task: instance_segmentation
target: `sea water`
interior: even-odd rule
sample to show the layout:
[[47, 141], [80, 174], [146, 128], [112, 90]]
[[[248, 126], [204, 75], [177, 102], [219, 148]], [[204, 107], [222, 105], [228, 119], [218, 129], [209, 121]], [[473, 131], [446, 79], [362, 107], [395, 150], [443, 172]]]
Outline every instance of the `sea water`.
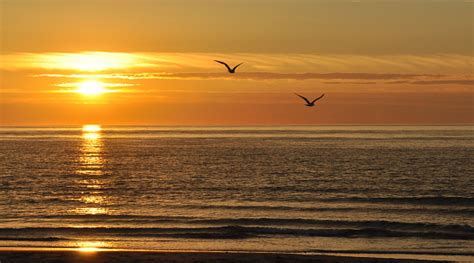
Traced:
[[167, 250], [280, 251], [299, 253], [374, 253], [416, 255], [474, 256], [474, 130], [472, 126], [311, 126], [209, 127], [111, 126], [87, 125], [83, 127], [0, 127], [0, 247], [105, 248]]

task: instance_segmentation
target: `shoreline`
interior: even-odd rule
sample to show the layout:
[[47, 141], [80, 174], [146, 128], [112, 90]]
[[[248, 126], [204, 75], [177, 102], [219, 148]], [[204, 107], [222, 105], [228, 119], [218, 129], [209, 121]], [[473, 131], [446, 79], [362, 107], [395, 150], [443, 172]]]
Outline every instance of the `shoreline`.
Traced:
[[145, 262], [188, 262], [192, 263], [205, 262], [278, 262], [282, 263], [289, 262], [344, 262], [348, 263], [357, 262], [403, 263], [414, 262], [437, 262], [470, 261], [474, 259], [473, 255], [465, 255], [451, 254], [447, 255], [419, 254], [412, 254], [377, 252], [372, 253], [362, 252], [318, 252], [302, 253], [259, 251], [215, 251], [193, 250], [151, 250], [90, 248], [18, 247], [0, 247], [0, 263], [9, 262], [13, 263], [18, 262], [89, 262], [93, 263], [98, 262], [128, 262], [132, 261]]
[[[433, 260], [390, 258], [347, 255], [309, 254], [300, 254], [269, 252], [228, 252], [206, 251], [160, 251], [104, 249], [98, 249], [88, 250], [80, 249], [42, 248], [32, 249], [28, 248], [12, 249], [0, 248], [0, 262], [16, 263], [23, 262], [46, 262], [65, 263], [88, 262], [92, 263], [121, 262], [181, 262], [185, 263], [218, 262], [244, 263], [251, 262], [278, 262], [282, 263], [291, 262], [301, 263], [312, 262], [341, 262], [345, 263], [362, 262], [399, 263], [420, 262], [434, 262]], [[448, 261], [434, 261], [437, 262], [450, 262]]]

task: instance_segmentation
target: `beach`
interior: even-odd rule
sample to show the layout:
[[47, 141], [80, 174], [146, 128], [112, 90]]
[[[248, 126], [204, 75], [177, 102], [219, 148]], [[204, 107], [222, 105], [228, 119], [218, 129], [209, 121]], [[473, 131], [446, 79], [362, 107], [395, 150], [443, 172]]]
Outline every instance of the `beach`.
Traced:
[[352, 263], [362, 262], [375, 263], [375, 262], [384, 263], [431, 262], [427, 260], [400, 259], [357, 257], [315, 255], [303, 255], [289, 254], [267, 253], [243, 253], [221, 252], [158, 252], [104, 251], [92, 252], [70, 251], [26, 251], [0, 251], [0, 261], [13, 263], [34, 262], [77, 263], [82, 262], [99, 263], [138, 262], [148, 263], [155, 262], [164, 262], [175, 263], [179, 262], [186, 263], [222, 262], [237, 263], [268, 263], [272, 262], [287, 263], [331, 262]]

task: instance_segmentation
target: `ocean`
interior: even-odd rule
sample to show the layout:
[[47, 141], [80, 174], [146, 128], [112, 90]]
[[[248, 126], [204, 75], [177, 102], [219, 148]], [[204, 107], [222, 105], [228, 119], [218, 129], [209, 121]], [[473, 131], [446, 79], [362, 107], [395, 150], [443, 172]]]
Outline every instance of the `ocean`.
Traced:
[[113, 126], [86, 125], [81, 127], [0, 127], [0, 247], [69, 248], [89, 249], [106, 248], [141, 250], [267, 251], [301, 253], [400, 254], [416, 257], [420, 255], [474, 256], [474, 126], [295, 126], [213, 127]]

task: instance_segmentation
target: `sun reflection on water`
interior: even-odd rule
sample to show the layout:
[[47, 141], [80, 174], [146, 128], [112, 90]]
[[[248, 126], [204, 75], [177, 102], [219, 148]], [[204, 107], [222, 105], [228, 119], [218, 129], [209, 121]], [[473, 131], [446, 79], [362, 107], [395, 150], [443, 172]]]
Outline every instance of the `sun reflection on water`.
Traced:
[[100, 125], [84, 125], [82, 128], [82, 136], [81, 155], [79, 160], [80, 164], [80, 168], [78, 171], [79, 174], [94, 175], [103, 175], [103, 164], [104, 164], [102, 155], [103, 153], [103, 144], [101, 136], [101, 129]]
[[105, 242], [101, 241], [92, 242], [92, 241], [82, 241], [78, 243], [77, 244], [77, 250], [81, 252], [89, 252], [87, 253], [96, 252], [102, 250], [101, 248], [107, 247], [109, 245]]
[[95, 215], [108, 214], [109, 212], [110, 211], [106, 208], [96, 207], [79, 207], [75, 209], [72, 211], [76, 214], [87, 215]]
[[85, 125], [82, 127], [82, 131], [86, 133], [97, 133], [102, 131], [102, 129], [100, 125], [92, 125], [88, 124], [90, 125]]
[[83, 133], [82, 138], [83, 136], [83, 139], [91, 141], [92, 140], [96, 140], [100, 139], [100, 135], [99, 133], [95, 133], [90, 132], [86, 133]]
[[82, 141], [80, 147], [80, 154], [78, 158], [78, 168], [75, 173], [83, 178], [77, 180], [77, 184], [82, 188], [85, 188], [77, 198], [83, 205], [82, 207], [76, 207], [73, 212], [79, 214], [107, 214], [109, 209], [102, 207], [109, 202], [107, 197], [103, 191], [103, 186], [107, 183], [106, 178], [104, 178], [104, 145], [102, 138], [102, 129], [100, 125], [84, 125], [82, 128]]

